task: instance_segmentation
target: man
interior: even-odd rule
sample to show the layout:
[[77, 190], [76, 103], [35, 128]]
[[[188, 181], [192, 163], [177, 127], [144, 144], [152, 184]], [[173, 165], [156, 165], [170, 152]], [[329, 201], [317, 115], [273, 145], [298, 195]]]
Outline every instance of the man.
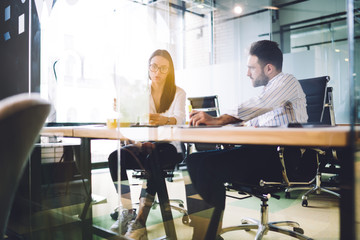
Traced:
[[[276, 42], [265, 40], [252, 43], [249, 53], [247, 74], [250, 78], [254, 87], [258, 87], [263, 86], [263, 91], [258, 95], [239, 105], [235, 114], [225, 114], [218, 117], [212, 117], [203, 112], [193, 110], [190, 114], [190, 124], [195, 126], [200, 125], [223, 125], [235, 123], [241, 123], [247, 126], [276, 126], [287, 125], [288, 123], [299, 122], [303, 123], [307, 121], [306, 102], [305, 95], [297, 79], [293, 76], [282, 72], [283, 55]], [[190, 176], [194, 187], [205, 201], [216, 209], [225, 210], [225, 193], [224, 182], [237, 182], [253, 184], [258, 184], [260, 179], [273, 180], [281, 180], [280, 163], [278, 153], [275, 146], [241, 146], [231, 149], [202, 152], [198, 152], [190, 155], [186, 160]]]

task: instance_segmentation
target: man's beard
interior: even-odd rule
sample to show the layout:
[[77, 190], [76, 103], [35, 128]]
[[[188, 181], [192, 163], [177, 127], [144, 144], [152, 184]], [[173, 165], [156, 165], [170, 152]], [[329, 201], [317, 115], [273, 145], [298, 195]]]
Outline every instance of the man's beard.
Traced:
[[269, 78], [265, 75], [263, 71], [262, 71], [261, 75], [255, 79], [254, 79], [253, 83], [253, 87], [265, 86], [269, 82]]

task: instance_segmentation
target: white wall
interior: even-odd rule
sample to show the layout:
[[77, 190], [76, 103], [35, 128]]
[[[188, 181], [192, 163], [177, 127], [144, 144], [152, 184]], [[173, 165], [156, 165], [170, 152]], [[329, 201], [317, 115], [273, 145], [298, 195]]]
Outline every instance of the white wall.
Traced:
[[[221, 60], [215, 58], [218, 63], [211, 65], [193, 68], [191, 67], [177, 71], [176, 74], [177, 83], [184, 88], [188, 96], [192, 97], [196, 96], [213, 95], [219, 95], [220, 112], [225, 112], [236, 107], [240, 103], [251, 97], [259, 92], [259, 88], [253, 89], [251, 81], [247, 76], [247, 67], [248, 49], [252, 42], [265, 38], [258, 38], [259, 33], [270, 32], [270, 16], [269, 12], [259, 14], [253, 15], [236, 20], [223, 23], [215, 27], [215, 56], [219, 56]], [[218, 34], [224, 34], [228, 30], [226, 35], [228, 39], [220, 37], [217, 39]], [[228, 53], [229, 48], [233, 54]], [[224, 50], [226, 54], [221, 54]]]
[[[262, 39], [267, 39], [271, 37], [265, 34], [272, 31], [270, 11], [228, 21], [219, 21], [215, 18], [214, 36], [215, 52], [215, 64], [194, 68], [190, 67], [177, 71], [177, 81], [187, 92], [189, 96], [211, 95], [215, 94], [219, 96], [220, 106], [222, 110], [234, 107], [239, 103], [258, 93], [260, 88], [254, 89], [246, 73], [247, 50], [252, 42]], [[284, 64], [283, 71], [292, 74], [299, 79], [328, 75], [331, 79], [328, 85], [334, 87], [334, 103], [337, 123], [349, 123], [349, 86], [347, 74], [348, 70], [346, 59], [348, 55], [346, 41], [309, 47], [311, 49], [292, 49], [290, 53], [284, 54]], [[345, 0], [312, 0], [306, 2], [286, 7], [280, 11], [279, 24], [285, 24], [345, 11]], [[290, 39], [292, 45], [299, 45], [311, 42], [318, 42], [341, 38], [344, 33], [343, 29], [336, 29], [333, 36], [330, 30], [320, 25], [315, 30], [294, 36]]]

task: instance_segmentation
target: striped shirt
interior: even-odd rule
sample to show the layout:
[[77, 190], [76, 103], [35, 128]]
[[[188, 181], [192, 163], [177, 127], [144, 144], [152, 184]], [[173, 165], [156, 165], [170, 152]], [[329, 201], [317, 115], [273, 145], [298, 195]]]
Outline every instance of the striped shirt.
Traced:
[[245, 125], [252, 126], [280, 126], [295, 122], [303, 123], [307, 122], [308, 117], [306, 109], [306, 98], [301, 86], [297, 79], [292, 74], [285, 74], [281, 72], [269, 81], [267, 85], [263, 89], [260, 95], [252, 98], [238, 106], [236, 118], [246, 121]]

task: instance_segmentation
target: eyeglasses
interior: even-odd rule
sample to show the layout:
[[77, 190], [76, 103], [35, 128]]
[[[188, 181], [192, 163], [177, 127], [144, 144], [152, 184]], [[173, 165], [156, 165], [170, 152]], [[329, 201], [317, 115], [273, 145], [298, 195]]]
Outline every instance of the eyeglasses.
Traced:
[[149, 70], [153, 72], [157, 72], [159, 69], [162, 74], [166, 74], [168, 72], [169, 68], [170, 67], [164, 66], [157, 66], [157, 64], [150, 64], [149, 66]]

